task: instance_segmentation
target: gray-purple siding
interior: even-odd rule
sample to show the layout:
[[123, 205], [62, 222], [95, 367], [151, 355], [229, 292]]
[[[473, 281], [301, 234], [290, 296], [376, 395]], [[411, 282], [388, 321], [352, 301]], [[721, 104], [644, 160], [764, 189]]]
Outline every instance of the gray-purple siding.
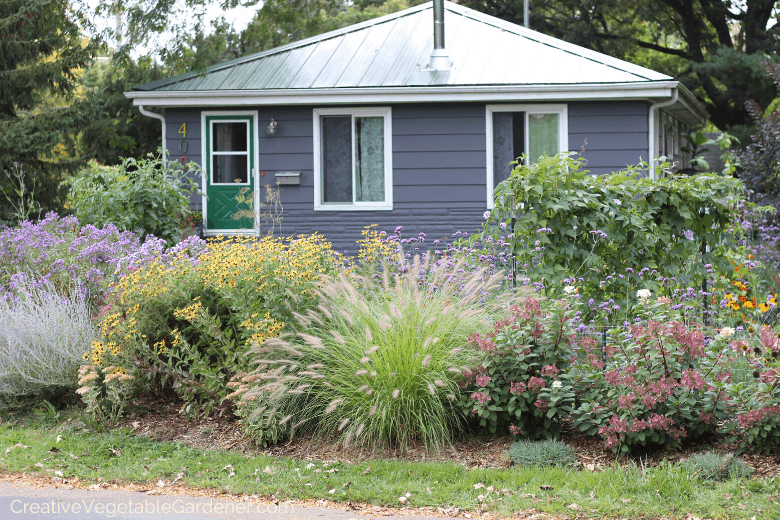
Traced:
[[[313, 211], [313, 137], [312, 106], [259, 107], [259, 169], [267, 173], [260, 182], [274, 184], [276, 171], [301, 171], [301, 186], [281, 186], [281, 199], [283, 206], [282, 234], [286, 236], [318, 231], [327, 237], [337, 250], [354, 252], [362, 229], [368, 224], [378, 224], [379, 229], [392, 233], [397, 226], [404, 226], [403, 236], [410, 237], [425, 232], [429, 240], [450, 237], [455, 231], [478, 232], [487, 205], [486, 178], [485, 104], [411, 104], [392, 106], [393, 186], [393, 211]], [[608, 174], [647, 158], [647, 103], [629, 102], [568, 102], [569, 148], [574, 151], [584, 150], [583, 156], [588, 160], [588, 169], [595, 174]], [[167, 109], [167, 145], [172, 159], [180, 159], [179, 145], [182, 137], [177, 133], [182, 123], [187, 123], [188, 160], [201, 164], [200, 108]], [[273, 117], [278, 123], [278, 134], [272, 137], [267, 136], [264, 129]]]

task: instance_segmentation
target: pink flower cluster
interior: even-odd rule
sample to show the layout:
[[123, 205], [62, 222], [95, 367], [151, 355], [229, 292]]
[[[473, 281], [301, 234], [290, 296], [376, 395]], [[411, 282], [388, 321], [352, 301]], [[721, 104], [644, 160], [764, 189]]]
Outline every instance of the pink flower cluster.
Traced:
[[511, 382], [510, 385], [510, 394], [520, 395], [520, 394], [526, 390], [526, 385], [524, 382], [520, 381], [521, 382]]
[[486, 402], [490, 402], [492, 399], [490, 396], [483, 392], [476, 392], [471, 395], [471, 399], [475, 401], [480, 405], [482, 405], [486, 403]]
[[527, 386], [528, 390], [536, 391], [540, 390], [546, 386], [545, 380], [539, 377], [533, 376], [529, 380]]
[[518, 426], [514, 425], [510, 425], [509, 428], [511, 434], [516, 435], [522, 435], [523, 433], [523, 431]]
[[776, 406], [768, 406], [763, 408], [755, 410], [751, 410], [744, 414], [738, 416], [737, 420], [740, 427], [745, 430], [752, 428], [756, 424], [762, 423], [767, 416], [774, 415], [776, 420], [780, 420], [780, 407]]
[[599, 434], [605, 438], [607, 447], [612, 448], [620, 445], [623, 441], [627, 433], [635, 433], [644, 430], [653, 430], [665, 433], [678, 440], [686, 436], [687, 432], [684, 428], [676, 428], [673, 419], [657, 414], [653, 414], [647, 419], [634, 419], [630, 422], [626, 420], [620, 419], [617, 415], [613, 415], [610, 419], [609, 424], [599, 429]]
[[556, 376], [560, 371], [558, 368], [553, 365], [546, 365], [540, 371], [542, 375], [547, 376]]
[[476, 382], [477, 386], [484, 388], [486, 385], [492, 381], [492, 378], [488, 375], [481, 375], [476, 377]]

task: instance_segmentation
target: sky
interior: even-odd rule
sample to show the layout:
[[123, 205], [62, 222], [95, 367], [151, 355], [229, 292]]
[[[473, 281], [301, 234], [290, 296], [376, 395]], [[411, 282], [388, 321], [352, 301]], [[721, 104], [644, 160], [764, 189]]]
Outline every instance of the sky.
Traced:
[[[253, 17], [256, 10], [260, 8], [262, 4], [249, 7], [238, 7], [224, 11], [220, 8], [218, 0], [212, 0], [212, 4], [205, 8], [204, 22], [206, 27], [210, 27], [210, 22], [223, 17], [239, 31], [245, 29]], [[114, 17], [99, 16], [94, 12], [101, 0], [84, 0], [92, 14], [92, 21], [100, 31], [109, 27], [113, 29], [115, 25], [115, 21]], [[191, 26], [195, 24], [184, 14], [179, 14], [172, 20], [172, 25], [176, 25], [180, 23], [189, 21]], [[147, 53], [149, 49], [145, 47], [139, 47], [131, 52], [134, 58]], [[165, 33], [160, 36], [160, 42], [162, 43], [173, 38], [173, 33]], [[182, 7], [184, 6], [183, 0], [177, 0], [177, 4]], [[111, 45], [116, 42], [110, 42]]]

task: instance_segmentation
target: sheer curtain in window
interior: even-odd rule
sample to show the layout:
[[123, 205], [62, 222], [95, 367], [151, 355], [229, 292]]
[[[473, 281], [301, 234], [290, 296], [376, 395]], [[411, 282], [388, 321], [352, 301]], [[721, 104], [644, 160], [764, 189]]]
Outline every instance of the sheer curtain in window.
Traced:
[[380, 117], [355, 117], [355, 166], [356, 202], [380, 202], [385, 200], [384, 143], [384, 119]]

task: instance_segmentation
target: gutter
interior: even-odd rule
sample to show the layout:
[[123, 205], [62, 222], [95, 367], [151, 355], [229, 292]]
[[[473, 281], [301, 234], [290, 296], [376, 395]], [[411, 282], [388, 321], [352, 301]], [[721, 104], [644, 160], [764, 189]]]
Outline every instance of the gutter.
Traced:
[[669, 100], [656, 103], [651, 105], [648, 112], [648, 165], [649, 175], [651, 179], [656, 180], [657, 176], [654, 164], [656, 161], [656, 139], [655, 118], [657, 109], [675, 104], [678, 98], [678, 88], [675, 88], [672, 93], [672, 98]]
[[160, 120], [162, 123], [162, 157], [163, 165], [165, 165], [167, 161], [166, 134], [166, 121], [164, 116], [160, 114], [145, 109], [143, 105], [137, 105], [141, 114], [152, 118]]
[[240, 106], [314, 104], [320, 105], [335, 104], [364, 104], [467, 101], [492, 103], [499, 102], [566, 101], [582, 100], [639, 99], [667, 98], [678, 85], [676, 81], [657, 82], [569, 84], [499, 85], [455, 85], [399, 87], [356, 87], [247, 90], [161, 91], [133, 91], [123, 93], [128, 98], [133, 99], [135, 106], [144, 105], [173, 107]]

